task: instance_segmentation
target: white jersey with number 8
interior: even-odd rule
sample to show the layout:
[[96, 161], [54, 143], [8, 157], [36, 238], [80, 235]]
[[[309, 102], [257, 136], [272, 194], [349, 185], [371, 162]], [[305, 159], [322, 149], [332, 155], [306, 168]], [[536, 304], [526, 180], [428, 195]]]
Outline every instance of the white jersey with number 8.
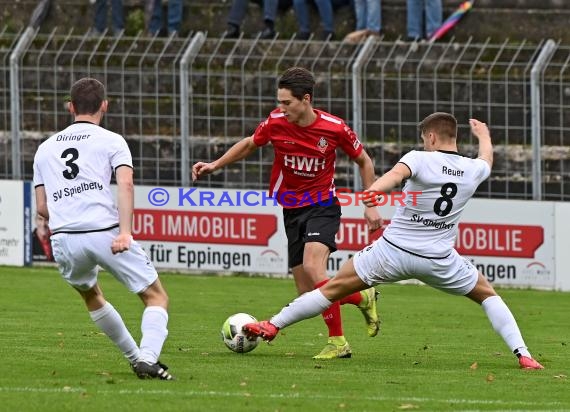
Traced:
[[[454, 244], [458, 229], [459, 220], [466, 204], [477, 188], [490, 174], [489, 164], [481, 159], [473, 159], [462, 156], [455, 152], [441, 151], [410, 151], [399, 160], [410, 169], [411, 175], [403, 189], [406, 194], [404, 207], [399, 205], [383, 235], [385, 240], [401, 248], [420, 256], [440, 258], [449, 255]], [[413, 196], [407, 195], [413, 192], [418, 192]]]

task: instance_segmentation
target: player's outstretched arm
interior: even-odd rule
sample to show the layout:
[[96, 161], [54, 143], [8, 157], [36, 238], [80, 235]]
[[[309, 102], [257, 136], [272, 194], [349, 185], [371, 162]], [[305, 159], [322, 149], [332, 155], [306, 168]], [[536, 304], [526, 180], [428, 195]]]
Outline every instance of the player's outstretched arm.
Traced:
[[216, 160], [210, 163], [198, 162], [192, 166], [192, 180], [195, 181], [203, 175], [209, 174], [230, 164], [245, 158], [257, 150], [258, 146], [253, 142], [253, 135], [241, 140], [232, 146], [226, 153]]
[[403, 180], [409, 178], [411, 174], [410, 169], [404, 164], [399, 162], [394, 167], [379, 178], [365, 191], [367, 192], [371, 192], [371, 196], [365, 199], [364, 202], [368, 207], [375, 207], [378, 203], [374, 194], [375, 193], [384, 194], [390, 192], [395, 187], [401, 184]]
[[117, 204], [119, 215], [119, 235], [112, 241], [111, 249], [114, 254], [124, 252], [130, 248], [132, 237], [132, 227], [134, 203], [133, 169], [127, 166], [121, 166], [116, 169], [117, 193]]
[[491, 138], [489, 130], [486, 124], [476, 119], [470, 119], [469, 121], [473, 135], [478, 139], [479, 143], [479, 147], [478, 158], [486, 161], [492, 169], [493, 161], [493, 150]]

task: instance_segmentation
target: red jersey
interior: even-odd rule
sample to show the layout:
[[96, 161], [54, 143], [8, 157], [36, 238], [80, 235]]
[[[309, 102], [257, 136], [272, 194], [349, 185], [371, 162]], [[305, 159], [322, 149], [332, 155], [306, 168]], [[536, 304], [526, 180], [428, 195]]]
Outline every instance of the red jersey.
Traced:
[[270, 182], [270, 194], [285, 208], [294, 208], [323, 203], [335, 196], [334, 174], [335, 170], [336, 150], [339, 146], [352, 160], [361, 154], [363, 149], [362, 145], [356, 135], [345, 123], [342, 119], [317, 109], [313, 109], [317, 116], [316, 120], [309, 126], [304, 127], [288, 122], [279, 109], [275, 109], [264, 122], [260, 123], [255, 132], [253, 138], [256, 145], [261, 146], [271, 142], [275, 153]]

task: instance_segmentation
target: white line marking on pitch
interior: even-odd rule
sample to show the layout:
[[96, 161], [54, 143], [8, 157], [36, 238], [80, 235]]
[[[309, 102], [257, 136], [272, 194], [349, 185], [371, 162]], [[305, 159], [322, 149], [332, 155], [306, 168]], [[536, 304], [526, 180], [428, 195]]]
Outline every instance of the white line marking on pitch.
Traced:
[[[22, 387], [0, 387], [0, 392], [11, 393], [25, 392], [30, 393], [82, 393], [84, 392], [96, 394], [127, 395], [149, 395], [154, 396], [158, 395], [167, 396], [175, 395], [180, 396], [211, 397], [264, 398], [262, 397], [285, 399], [326, 399], [349, 400], [352, 396], [337, 396], [312, 394], [307, 396], [298, 393], [286, 394], [261, 394], [257, 395], [246, 391], [242, 392], [193, 391], [180, 391], [170, 390], [120, 389], [116, 391], [104, 390], [91, 391], [84, 388], [78, 387], [46, 388]], [[465, 404], [502, 405], [541, 406], [562, 406], [562, 402], [552, 401], [541, 402], [525, 401], [517, 401], [470, 399], [443, 399], [420, 397], [412, 397], [358, 396], [359, 400], [379, 401], [416, 402], [431, 402]]]

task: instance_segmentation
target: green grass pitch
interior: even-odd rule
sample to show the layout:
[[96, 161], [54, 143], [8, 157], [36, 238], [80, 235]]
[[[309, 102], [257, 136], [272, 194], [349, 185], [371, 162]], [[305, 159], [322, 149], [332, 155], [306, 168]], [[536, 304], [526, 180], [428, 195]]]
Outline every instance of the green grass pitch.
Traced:
[[[226, 348], [220, 339], [220, 327], [228, 315], [245, 311], [261, 319], [268, 318], [295, 296], [293, 280], [252, 277], [161, 275], [171, 301], [169, 333], [161, 358], [178, 380], [171, 382], [138, 380], [120, 353], [91, 321], [78, 294], [66, 285], [54, 268], [37, 269], [2, 267], [0, 271], [0, 410], [11, 411], [351, 411], [534, 410], [551, 411], [570, 410], [570, 293], [504, 289], [499, 291], [513, 312], [532, 353], [547, 368], [542, 371], [523, 371], [501, 339], [495, 334], [481, 308], [466, 299], [448, 295], [423, 286], [409, 285], [389, 285], [380, 287], [379, 311], [383, 321], [380, 336], [367, 338], [364, 322], [358, 310], [349, 306], [343, 306], [345, 334], [353, 350], [353, 358], [323, 362], [310, 359], [326, 342], [326, 329], [320, 317], [302, 322], [285, 329], [270, 345], [263, 343], [249, 354], [235, 354]], [[100, 282], [107, 298], [120, 312], [136, 340], [140, 339], [141, 302], [108, 274], [101, 273]]]

